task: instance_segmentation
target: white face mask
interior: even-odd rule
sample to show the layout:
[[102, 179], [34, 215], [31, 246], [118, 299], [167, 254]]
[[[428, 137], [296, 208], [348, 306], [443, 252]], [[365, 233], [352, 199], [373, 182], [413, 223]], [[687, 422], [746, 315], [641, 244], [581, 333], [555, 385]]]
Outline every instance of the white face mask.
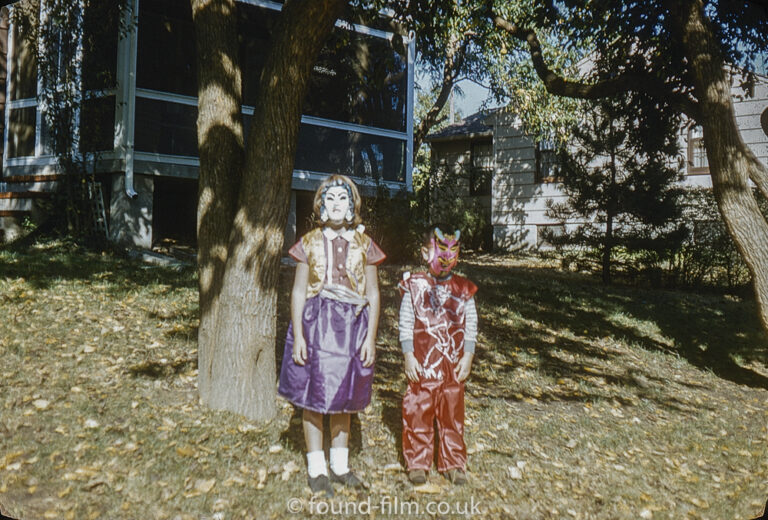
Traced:
[[342, 186], [334, 186], [327, 189], [324, 200], [324, 206], [328, 216], [329, 221], [336, 224], [344, 222], [350, 207], [350, 201], [348, 192], [346, 187]]

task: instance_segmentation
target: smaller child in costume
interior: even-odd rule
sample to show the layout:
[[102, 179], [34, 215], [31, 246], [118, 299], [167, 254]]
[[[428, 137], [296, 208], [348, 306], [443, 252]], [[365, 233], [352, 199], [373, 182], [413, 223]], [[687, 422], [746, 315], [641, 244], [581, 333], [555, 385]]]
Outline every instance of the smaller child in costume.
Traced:
[[[348, 444], [351, 413], [362, 411], [371, 401], [375, 345], [380, 306], [376, 267], [386, 256], [363, 230], [360, 221], [361, 198], [354, 183], [344, 175], [332, 175], [322, 182], [315, 194], [314, 213], [323, 224], [306, 234], [288, 252], [298, 262], [291, 297], [291, 324], [288, 329], [280, 375], [278, 393], [303, 410], [303, 427], [307, 453], [308, 483], [313, 492], [323, 491], [328, 498], [333, 495], [332, 480], [353, 488], [363, 483], [348, 467]], [[323, 445], [323, 417], [330, 414], [331, 445], [330, 452], [330, 480]]]
[[399, 319], [399, 336], [402, 348], [408, 386], [403, 401], [403, 452], [410, 480], [415, 484], [424, 484], [432, 466], [435, 429], [433, 425], [436, 419], [438, 434], [438, 447], [437, 470], [456, 485], [466, 483], [466, 447], [464, 441], [464, 382], [470, 373], [477, 335], [477, 314], [473, 296], [477, 290], [475, 284], [465, 278], [451, 272], [458, 260], [460, 231], [447, 234], [444, 227], [432, 226], [426, 236], [421, 251], [423, 259], [428, 266], [428, 272], [405, 273], [399, 287], [402, 298]]

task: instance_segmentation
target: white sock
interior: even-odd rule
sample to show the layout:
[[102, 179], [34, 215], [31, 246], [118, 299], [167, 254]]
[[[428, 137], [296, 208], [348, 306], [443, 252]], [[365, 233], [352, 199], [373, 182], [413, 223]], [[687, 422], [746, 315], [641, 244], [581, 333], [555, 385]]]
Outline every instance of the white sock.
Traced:
[[314, 478], [320, 475], [328, 475], [328, 473], [326, 465], [325, 454], [323, 450], [312, 451], [307, 453], [308, 469], [308, 474], [310, 478]]
[[333, 472], [337, 475], [343, 475], [349, 472], [348, 461], [348, 448], [334, 447], [330, 447], [330, 465]]

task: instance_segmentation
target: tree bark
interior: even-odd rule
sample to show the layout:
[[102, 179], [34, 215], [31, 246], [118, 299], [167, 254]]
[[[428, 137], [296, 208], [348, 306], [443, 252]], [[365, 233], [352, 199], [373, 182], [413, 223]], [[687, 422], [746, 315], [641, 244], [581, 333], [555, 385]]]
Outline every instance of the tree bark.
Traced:
[[200, 326], [198, 332], [198, 387], [202, 400], [206, 402], [212, 386], [219, 383], [214, 378], [211, 367], [216, 355], [216, 318], [223, 276], [227, 262], [227, 242], [236, 208], [238, 187], [241, 181], [244, 156], [243, 129], [241, 114], [242, 88], [238, 51], [235, 0], [192, 0], [191, 4], [197, 47], [198, 105], [197, 135], [200, 160], [197, 221]]
[[613, 127], [611, 124], [610, 129], [610, 162], [609, 166], [611, 175], [608, 188], [609, 189], [606, 216], [606, 229], [603, 254], [602, 263], [602, 280], [604, 284], [611, 285], [611, 262], [612, 250], [614, 242], [613, 231], [613, 222], [616, 212], [617, 202], [617, 191], [616, 187], [617, 177], [617, 172], [615, 148], [615, 139], [613, 133]]
[[762, 214], [748, 180], [752, 178], [760, 179], [765, 173], [765, 168], [743, 142], [736, 123], [730, 87], [725, 68], [714, 38], [714, 31], [704, 13], [704, 7], [701, 0], [694, 0], [679, 4], [678, 14], [684, 51], [689, 61], [694, 85], [694, 94], [701, 106], [701, 124], [716, 201], [726, 225], [751, 273], [760, 316], [764, 328], [768, 331], [768, 223]]
[[199, 373], [198, 382], [201, 401], [211, 408], [233, 411], [254, 420], [269, 420], [276, 410], [275, 359], [277, 287], [280, 261], [289, 204], [294, 158], [303, 103], [311, 70], [345, 3], [341, 0], [288, 0], [284, 4], [260, 78], [259, 92], [247, 147], [243, 147], [241, 105], [241, 73], [237, 58], [237, 20], [234, 0], [191, 0], [198, 47], [199, 105], [198, 138], [200, 146], [200, 198], [198, 206], [198, 236], [200, 284], [200, 328], [198, 342]]

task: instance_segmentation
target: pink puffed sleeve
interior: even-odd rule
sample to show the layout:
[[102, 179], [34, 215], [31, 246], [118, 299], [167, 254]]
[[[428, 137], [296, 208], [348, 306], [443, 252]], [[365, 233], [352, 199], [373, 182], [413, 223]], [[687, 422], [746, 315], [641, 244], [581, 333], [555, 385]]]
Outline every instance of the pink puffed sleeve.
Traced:
[[298, 262], [303, 263], [308, 263], [307, 257], [300, 240], [289, 249], [288, 253], [292, 258]]
[[386, 257], [386, 255], [375, 242], [371, 240], [367, 253], [367, 265], [378, 265], [383, 262]]

